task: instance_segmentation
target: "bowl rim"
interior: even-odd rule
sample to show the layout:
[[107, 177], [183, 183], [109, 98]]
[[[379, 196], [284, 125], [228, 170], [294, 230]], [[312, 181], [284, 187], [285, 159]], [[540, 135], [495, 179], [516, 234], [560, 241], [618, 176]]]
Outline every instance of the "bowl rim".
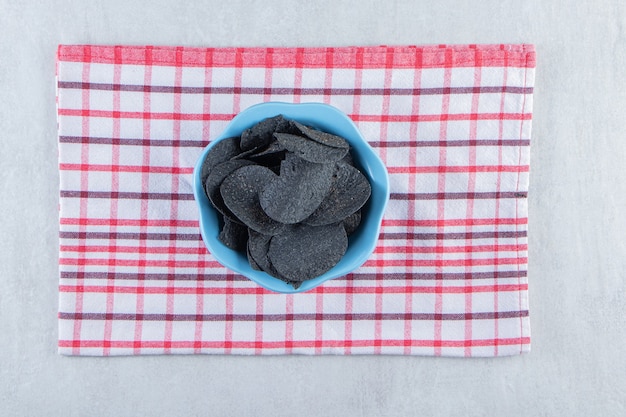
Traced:
[[[337, 108], [324, 103], [314, 102], [292, 103], [271, 101], [253, 105], [241, 111], [230, 121], [222, 133], [215, 138], [204, 148], [195, 165], [193, 173], [193, 193], [199, 212], [199, 227], [203, 241], [208, 250], [221, 265], [249, 279], [267, 290], [280, 293], [298, 293], [308, 291], [331, 279], [346, 275], [364, 264], [376, 248], [386, 207], [390, 196], [388, 171], [379, 156], [364, 138], [350, 117]], [[374, 217], [369, 216], [367, 220], [368, 232], [375, 234], [375, 238], [359, 242], [359, 253], [354, 255], [356, 248], [352, 248], [350, 261], [343, 262], [345, 255], [339, 263], [325, 273], [313, 279], [304, 281], [298, 289], [262, 271], [253, 270], [247, 261], [243, 262], [240, 253], [224, 246], [214, 237], [207, 236], [209, 219], [205, 217], [212, 214], [217, 218], [215, 212], [204, 192], [204, 187], [201, 180], [201, 169], [207, 154], [216, 143], [227, 138], [240, 135], [242, 131], [264, 119], [281, 113], [287, 118], [296, 120], [333, 133], [340, 131], [353, 148], [358, 148], [357, 154], [359, 167], [367, 176], [372, 188], [372, 194], [367, 204], [375, 204]], [[325, 113], [323, 117], [332, 120], [326, 126], [319, 116], [320, 112]], [[360, 236], [366, 227], [362, 227], [354, 234]], [[363, 158], [363, 152], [370, 154], [367, 158]], [[367, 160], [367, 164], [359, 163], [363, 160]], [[353, 235], [350, 242], [357, 238]]]

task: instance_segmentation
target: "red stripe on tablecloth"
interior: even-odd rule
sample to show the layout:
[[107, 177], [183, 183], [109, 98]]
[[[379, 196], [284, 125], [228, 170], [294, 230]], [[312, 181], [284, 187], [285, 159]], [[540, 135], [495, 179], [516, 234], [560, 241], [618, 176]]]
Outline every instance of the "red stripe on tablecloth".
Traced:
[[[170, 244], [167, 251], [168, 257], [168, 277], [172, 278], [167, 280], [166, 310], [166, 314], [173, 314], [174, 308], [174, 298], [171, 290], [174, 288], [174, 279], [176, 255], [178, 253], [178, 249], [175, 244]], [[178, 90], [182, 84], [182, 47], [176, 47], [176, 60], [174, 80], [174, 85]], [[168, 354], [171, 353], [171, 345], [173, 328], [171, 323], [166, 322], [164, 333], [165, 348], [164, 353]], [[181, 140], [181, 120], [175, 117], [172, 126], [172, 138], [175, 142]], [[172, 97], [173, 103], [173, 114], [181, 113], [181, 92], [175, 92]], [[169, 218], [178, 218], [178, 199], [171, 199], [170, 204], [170, 213]], [[179, 189], [180, 175], [172, 175], [170, 181], [172, 193], [178, 193]], [[172, 147], [172, 166], [180, 166], [179, 147]], [[170, 234], [177, 233], [176, 226], [170, 226]], [[148, 254], [150, 249], [146, 248]]]
[[414, 246], [415, 242], [411, 245], [402, 246], [398, 245], [387, 245], [383, 242], [376, 248], [374, 253], [379, 254], [388, 254], [401, 253], [405, 254], [422, 253], [437, 253], [437, 251], [441, 251], [441, 253], [464, 253], [469, 257], [472, 253], [491, 252], [495, 250], [503, 252], [510, 251], [523, 251], [527, 250], [527, 244], [521, 244], [517, 243], [513, 245], [509, 245], [501, 244], [496, 246], [492, 245], [478, 245], [444, 246], [440, 248], [429, 246]]
[[296, 93], [302, 88], [303, 60], [304, 48], [296, 48], [295, 55], [294, 67], [295, 70], [293, 83], [294, 87], [293, 100], [294, 103], [301, 103], [300, 94]]
[[[450, 96], [442, 96], [442, 106], [439, 118], [440, 122], [439, 141], [447, 139], [447, 123], [450, 119], [449, 114]], [[444, 89], [450, 87], [451, 79], [451, 64], [450, 62], [453, 58], [453, 51], [447, 50], [445, 56], [446, 64], [445, 64], [443, 85]], [[435, 314], [441, 314], [443, 307], [443, 281], [438, 280], [436, 286], [435, 307], [434, 305]], [[434, 262], [435, 272], [438, 275], [442, 273], [442, 269], [444, 265], [441, 249], [443, 246], [443, 241], [437, 239], [436, 244], [437, 252], [436, 261]], [[446, 195], [446, 175], [439, 171], [437, 185], [438, 195]], [[445, 202], [442, 198], [437, 200], [437, 220], [443, 220], [445, 217]], [[442, 339], [442, 326], [440, 320], [434, 320], [434, 340], [437, 342]], [[446, 148], [442, 147], [439, 151], [439, 166], [446, 166], [447, 154]], [[436, 343], [434, 347], [434, 354], [437, 356], [441, 355], [441, 349]], [[405, 262], [403, 265], [412, 264], [411, 262]], [[443, 231], [438, 228], [438, 232]]]
[[[145, 111], [141, 112], [133, 111], [124, 111], [116, 112], [105, 110], [79, 109], [71, 109], [59, 108], [57, 113], [61, 116], [71, 116], [115, 119], [113, 118], [133, 119], [156, 120], [229, 121], [238, 113], [239, 99], [235, 100], [237, 110], [231, 114], [215, 113], [204, 114], [196, 113], [183, 113], [155, 112]], [[389, 114], [385, 115], [373, 114], [348, 114], [354, 122], [376, 122], [380, 123], [397, 122], [433, 122], [448, 121], [493, 120], [532, 120], [532, 113], [471, 113], [455, 113], [444, 115], [435, 115], [425, 114], [409, 115]], [[241, 94], [235, 94], [234, 98], [238, 98]]]
[[521, 238], [527, 236], [527, 231], [519, 230], [521, 231], [499, 231], [477, 232], [464, 232], [436, 233], [428, 232], [424, 233], [414, 232], [402, 232], [394, 233], [384, 232], [380, 234], [380, 239], [389, 240], [402, 240], [406, 239], [423, 240], [436, 240], [440, 239], [463, 240], [505, 238]]
[[[88, 108], [90, 100], [90, 93], [88, 89], [81, 92], [81, 104], [82, 108]], [[85, 136], [90, 134], [89, 118], [83, 117], [81, 121], [81, 134]], [[89, 176], [87, 171], [81, 172], [80, 179], [80, 183], [81, 189], [88, 189]], [[90, 65], [84, 62], [81, 75], [83, 82], [88, 82], [90, 73]], [[81, 164], [89, 162], [89, 147], [84, 145], [81, 148]], [[73, 338], [77, 340], [81, 338], [81, 326], [80, 322], [75, 322], [73, 328]], [[79, 217], [86, 217], [88, 208], [86, 200], [80, 200]], [[75, 300], [75, 311], [82, 311], [83, 307], [83, 298], [82, 294], [77, 294]], [[84, 51], [86, 60], [88, 63], [91, 56], [91, 47], [85, 47]], [[76, 355], [80, 354], [80, 347], [74, 347], [72, 353]], [[85, 272], [84, 266], [80, 265], [78, 269], [79, 276]], [[80, 227], [78, 232], [84, 232], [84, 227]], [[79, 242], [82, 244], [85, 242]]]
[[[482, 57], [479, 50], [475, 50], [477, 66], [474, 69], [474, 87], [480, 86], [481, 82], [481, 65]], [[467, 189], [470, 194], [474, 193], [476, 186], [476, 171], [472, 169], [469, 173]], [[476, 141], [477, 135], [477, 120], [470, 120], [469, 141]], [[477, 152], [476, 147], [469, 147], [469, 158], [468, 165], [476, 168]], [[474, 218], [474, 200], [468, 199], [466, 209], [466, 218]], [[471, 113], [478, 113], [479, 95], [473, 92], [471, 106]], [[472, 325], [470, 321], [465, 322], [464, 336], [465, 340], [472, 340]], [[471, 294], [466, 293], [465, 298], [465, 311], [472, 311], [472, 298]], [[472, 356], [472, 351], [471, 346], [466, 346], [464, 353], [466, 357]], [[465, 268], [465, 273], [471, 276], [472, 270], [472, 266], [468, 264]], [[466, 250], [466, 259], [471, 259], [472, 253]], [[471, 232], [472, 230], [470, 226], [466, 226], [466, 232]], [[486, 251], [492, 251], [489, 247]]]
[[315, 324], [315, 354], [321, 354], [321, 347], [322, 349], [321, 341], [325, 339], [323, 339], [323, 322], [321, 319], [322, 314], [324, 305], [324, 300], [323, 296], [327, 291], [322, 287], [318, 287], [315, 292], [315, 318], [316, 316]]
[[[517, 244], [511, 245], [476, 245], [446, 246], [441, 249], [444, 253], [465, 253], [469, 254], [473, 253], [490, 252], [523, 251], [527, 250], [527, 244]], [[437, 247], [425, 246], [401, 245], [385, 245], [385, 243], [380, 243], [373, 253], [378, 254], [393, 254], [432, 253], [436, 253]], [[110, 246], [98, 245], [85, 245], [84, 247], [77, 245], [60, 245], [60, 251], [65, 252], [76, 252], [83, 251], [86, 253], [105, 253], [110, 250]], [[175, 247], [176, 253], [185, 254], [193, 254], [202, 255], [206, 254], [206, 248], [200, 245], [197, 247]], [[112, 253], [138, 253], [140, 249], [136, 246], [115, 245], [115, 249]], [[172, 250], [171, 247], [147, 247], [145, 253], [156, 254], [171, 254]]]
[[[407, 341], [411, 347], [424, 347], [428, 348], [439, 347], [449, 348], [470, 346], [475, 347], [488, 347], [497, 344], [503, 346], [525, 344], [530, 344], [530, 337], [523, 337], [519, 338], [477, 339], [467, 341], [463, 340], [432, 340], [424, 339]], [[311, 348], [317, 345], [326, 348], [344, 347], [346, 341], [341, 339], [325, 340], [308, 340], [277, 341], [265, 341], [261, 342], [263, 349], [284, 349], [288, 343], [293, 348]], [[111, 347], [118, 348], [163, 349], [164, 345], [162, 341], [154, 341], [146, 340], [130, 341], [114, 340], [110, 342]], [[386, 347], [403, 346], [406, 342], [392, 339], [388, 340], [355, 339], [350, 341], [352, 348], [365, 347], [371, 347], [377, 344]], [[66, 340], [60, 339], [58, 347], [102, 348], [102, 340]], [[231, 341], [227, 342], [229, 351], [233, 349], [253, 349], [258, 346], [258, 342], [252, 341]], [[223, 352], [226, 343], [222, 341], [204, 341], [200, 344], [202, 349], [215, 349]], [[177, 349], [189, 349], [194, 348], [194, 341], [172, 341], [171, 347]]]
[[323, 98], [323, 102], [330, 105], [330, 100], [332, 89], [332, 81], [334, 64], [333, 61], [333, 48], [326, 48], [325, 59], [325, 74], [324, 83]]
[[223, 345], [224, 353], [227, 354], [231, 353], [233, 344], [233, 320], [232, 320], [234, 309], [233, 307], [234, 301], [233, 295], [236, 290], [234, 285], [235, 281], [232, 273], [226, 272], [226, 288], [225, 315], [226, 313], [224, 324], [224, 340]]
[[[113, 82], [118, 85], [121, 81], [121, 47], [115, 47], [115, 58]], [[105, 348], [102, 355], [108, 356], [111, 348], [107, 346], [111, 340], [112, 332], [112, 322], [105, 322], [104, 337]], [[119, 188], [119, 171], [113, 170], [111, 174], [111, 188], [112, 192], [118, 192]], [[106, 308], [107, 313], [110, 314], [114, 311], [114, 291], [107, 291]], [[113, 198], [110, 202], [110, 219], [116, 219], [118, 216], [118, 200]], [[112, 155], [111, 164], [118, 167], [120, 159], [120, 148], [116, 146], [112, 150]], [[114, 91], [113, 96], [113, 112], [120, 112], [120, 91]], [[119, 137], [121, 132], [120, 119], [115, 119], [113, 122], [113, 137]], [[109, 247], [102, 247], [101, 251], [111, 253], [111, 257], [115, 260], [116, 251], [111, 251]], [[116, 225], [114, 221], [109, 224], [109, 229], [111, 233], [116, 233]], [[110, 266], [108, 271], [114, 273], [114, 268]], [[89, 251], [86, 246], [84, 251]]]
[[[118, 232], [114, 233], [106, 232], [82, 232], [60, 231], [60, 239], [97, 239], [120, 240], [167, 240], [174, 241], [178, 240], [183, 241], [201, 241], [201, 237], [199, 233], [178, 233], [174, 234], [164, 233], [128, 232]], [[144, 228], [148, 225], [141, 225], [140, 228]]]
[[[255, 354], [261, 354], [263, 345], [263, 321], [256, 321], [255, 326], [254, 336], [255, 340]], [[262, 296], [266, 293], [259, 287], [255, 288], [256, 292], [256, 298], [255, 296], [256, 304], [255, 309], [256, 315], [263, 315], [264, 301], [264, 297]], [[235, 315], [233, 315], [233, 322], [234, 320]]]
[[[208, 268], [221, 268], [222, 266], [217, 261], [205, 260], [151, 260], [146, 259], [147, 250], [146, 250], [144, 241], [140, 241], [141, 245], [138, 251], [139, 259], [126, 259], [96, 258], [92, 259], [82, 256], [78, 258], [68, 258], [61, 256], [59, 260], [59, 265], [75, 265], [80, 267], [89, 266], [111, 266], [140, 267], [139, 274], [143, 273], [143, 269], [147, 267], [184, 268], [192, 268], [200, 266]], [[506, 261], [503, 258], [502, 262]]]
[[[519, 309], [522, 307], [522, 298], [526, 295], [521, 293], [517, 293]], [[520, 319], [519, 325], [520, 335], [524, 338], [524, 323]], [[522, 99], [521, 110], [522, 112], [526, 111], [526, 95], [524, 95]], [[520, 124], [519, 137], [522, 138], [524, 134], [524, 125], [523, 120]], [[516, 201], [515, 208], [515, 212], [517, 218], [520, 214], [519, 201]], [[520, 175], [518, 174], [517, 178], [516, 187], [516, 191], [520, 192], [519, 191], [520, 187]], [[517, 164], [520, 165], [523, 153], [520, 148], [518, 155], [518, 159]], [[524, 88], [527, 84], [528, 71], [524, 71]], [[522, 353], [524, 349], [524, 345], [520, 341], [519, 352]], [[518, 279], [518, 283], [522, 283], [519, 277]], [[520, 269], [519, 262], [518, 264], [518, 270]], [[520, 257], [520, 253], [518, 253], [518, 257]], [[527, 186], [523, 188], [528, 188]]]
[[[417, 145], [420, 141], [417, 140], [419, 123], [412, 123], [409, 128], [409, 141], [401, 141], [404, 143], [409, 144], [408, 149], [408, 166], [416, 166], [418, 158], [416, 146], [412, 146], [413, 142]], [[422, 91], [421, 84], [421, 73], [418, 69], [422, 64], [422, 54], [421, 50], [417, 57], [416, 64], [416, 68], [413, 74], [412, 86], [414, 91]], [[405, 321], [403, 332], [403, 336], [405, 345], [404, 350], [404, 354], [411, 354], [411, 347], [408, 342], [413, 338], [412, 333], [412, 325], [410, 321]], [[414, 200], [407, 201], [407, 208], [406, 219], [412, 219], [418, 217], [416, 211], [416, 205]], [[419, 114], [420, 110], [420, 94], [412, 95], [411, 106], [411, 114]], [[413, 308], [413, 293], [409, 291], [405, 291], [405, 311], [411, 311]], [[415, 194], [416, 190], [417, 176], [408, 175], [408, 192]], [[380, 142], [372, 143], [370, 141], [370, 145], [377, 147], [381, 145]], [[390, 226], [396, 222], [390, 221], [384, 226]], [[393, 141], [394, 146], [397, 141]], [[387, 142], [387, 146], [392, 145]], [[408, 221], [404, 226], [408, 226]]]
[[[273, 71], [272, 70], [274, 66], [273, 63], [273, 52], [274, 48], [267, 48], [267, 52], [265, 56], [265, 67], [263, 95], [263, 102], [271, 101], [271, 97], [273, 93], [272, 88]], [[243, 88], [242, 89], [242, 94], [247, 94]]]
[[100, 226], [114, 225], [117, 226], [126, 226], [167, 227], [181, 227], [198, 228], [198, 220], [168, 219], [134, 219], [113, 217], [104, 219], [102, 218], [76, 218], [60, 217], [60, 225], [77, 225]]
[[396, 226], [405, 227], [432, 227], [439, 226], [443, 227], [464, 226], [506, 225], [524, 225], [528, 224], [528, 217], [521, 217], [519, 218], [486, 218], [464, 219], [445, 219], [441, 221], [433, 219], [383, 219], [382, 227], [389, 227]]
[[[377, 284], [377, 289], [375, 297], [375, 305], [376, 319], [374, 323], [374, 339], [379, 340], [382, 338], [383, 322], [381, 315], [383, 311], [383, 286], [384, 274], [383, 265], [379, 264], [376, 269], [377, 276], [379, 277]], [[394, 66], [394, 54], [392, 48], [387, 48], [385, 52], [384, 78], [383, 83], [384, 90], [391, 90], [392, 80], [392, 70]], [[385, 145], [389, 142], [388, 125], [381, 122], [379, 135], [381, 144], [384, 144], [379, 149], [379, 153], [383, 161], [387, 164], [388, 158], [387, 149]], [[382, 108], [379, 112], [385, 117], [390, 114], [390, 94], [382, 94]], [[374, 354], [380, 354], [382, 346], [377, 343], [374, 347]]]
[[[114, 273], [100, 272], [86, 272], [81, 280], [101, 280], [118, 279], [123, 281], [130, 280], [157, 281], [165, 281], [174, 277], [177, 281], [226, 281], [225, 275], [221, 273], [204, 273], [199, 272], [191, 274], [178, 272], [172, 275], [161, 273], [142, 273], [144, 274], [118, 272]], [[436, 279], [447, 280], [465, 280], [522, 278], [527, 276], [526, 270], [516, 270], [510, 271], [482, 272], [474, 272], [469, 275], [465, 273], [445, 273], [438, 275], [431, 273], [414, 273], [410, 272], [394, 273], [385, 273], [385, 281], [426, 280], [431, 281]], [[339, 281], [344, 280], [352, 286], [353, 280], [366, 281], [375, 281], [378, 275], [374, 273], [369, 274], [356, 272], [343, 277], [335, 278]], [[60, 276], [63, 279], [78, 279], [78, 272], [65, 271], [61, 271]], [[247, 281], [247, 278], [239, 275], [233, 275], [230, 279], [234, 281]], [[354, 289], [346, 290], [346, 293], [352, 293]]]
[[128, 165], [120, 165], [119, 163], [103, 164], [93, 164], [86, 162], [82, 162], [81, 164], [63, 163], [59, 164], [60, 170], [75, 171], [108, 172], [113, 171], [117, 172], [142, 173], [142, 174], [149, 173], [180, 175], [188, 175], [193, 173], [193, 167], [163, 166], [150, 166]]
[[[294, 309], [294, 294], [287, 294], [285, 297], [285, 336], [286, 343], [285, 348], [285, 353], [289, 354], [293, 353], [293, 347], [292, 342], [294, 339], [293, 335], [294, 329], [294, 323], [293, 319]], [[346, 341], [350, 338], [346, 337]]]
[[[364, 263], [364, 267], [378, 267], [383, 265], [392, 266], [402, 266], [406, 267], [413, 266], [442, 268], [444, 266], [452, 267], [453, 266], [485, 266], [508, 265], [518, 265], [527, 263], [527, 258], [523, 257], [515, 258], [504, 258], [470, 259], [443, 259], [441, 255], [444, 255], [439, 246], [437, 248], [437, 259], [433, 260], [415, 260], [411, 259], [399, 260], [389, 259], [381, 260], [369, 260]], [[436, 273], [441, 275], [441, 270]]]
[[[206, 50], [205, 57], [204, 80], [204, 85], [212, 85], [213, 81], [213, 50]], [[211, 121], [204, 121], [202, 128], [202, 137], [201, 143], [208, 144], [208, 138], [210, 137], [211, 127]], [[203, 94], [203, 105], [202, 109], [203, 114], [207, 114], [211, 112], [212, 94]], [[193, 140], [187, 141], [180, 140], [176, 143], [184, 143], [193, 142]]]
[[[154, 48], [151, 47], [146, 49], [145, 54], [144, 84], [147, 85], [151, 84]], [[135, 324], [134, 337], [135, 345], [134, 354], [141, 354], [141, 346], [137, 343], [142, 340], [142, 334], [143, 328], [140, 321]], [[141, 179], [141, 185], [142, 195], [148, 193], [149, 187], [149, 172], [142, 172]], [[143, 291], [137, 293], [136, 302], [136, 311], [143, 314], [144, 304], [144, 300]], [[143, 99], [143, 112], [148, 113], [151, 109], [151, 97], [149, 93], [144, 92]], [[150, 148], [144, 147], [142, 153], [142, 166], [150, 167]], [[144, 118], [143, 123], [143, 139], [149, 139], [151, 126], [150, 120]], [[147, 218], [149, 199], [141, 199], [141, 218]], [[139, 273], [145, 273], [145, 266], [146, 258], [145, 254], [140, 252], [138, 261]], [[143, 248], [143, 252], [145, 252], [146, 244], [145, 240], [140, 240], [139, 244]], [[145, 226], [140, 226], [140, 234], [146, 233], [147, 231]]]
[[[441, 45], [439, 46], [397, 46], [391, 47], [397, 57], [397, 68], [414, 68], [419, 58], [420, 68], [431, 68], [470, 67], [476, 65], [474, 47], [459, 45]], [[535, 54], [533, 45], [479, 45], [483, 53], [481, 65], [485, 67], [504, 65], [506, 59], [509, 66], [530, 68], [535, 66]], [[212, 48], [214, 56], [212, 64], [215, 67], [230, 67], [236, 65], [251, 67], [266, 67], [265, 55], [268, 48], [253, 47], [251, 48]], [[327, 62], [325, 58], [329, 48], [274, 48], [275, 57], [273, 61], [274, 68], [292, 68], [296, 59], [300, 54], [300, 65], [304, 68], [327, 68]], [[122, 59], [125, 64], [145, 65], [149, 58], [151, 65], [173, 66], [176, 62], [176, 49], [171, 47], [137, 46], [125, 46], [122, 51]], [[114, 63], [114, 46], [61, 45], [58, 50], [58, 61], [75, 62]], [[362, 68], [381, 68], [384, 64], [384, 59], [380, 55], [381, 47], [345, 47], [333, 48], [333, 53], [342, 55], [342, 60], [336, 64], [342, 68], [355, 68], [357, 64], [353, 53], [359, 50], [363, 51]], [[206, 65], [205, 55], [208, 48], [196, 48], [184, 47], [182, 65], [189, 67], [201, 67]]]
[[[225, 294], [229, 295], [240, 294], [258, 295], [272, 293], [258, 286], [250, 287], [204, 287], [200, 288], [192, 287], [157, 287], [144, 285], [138, 286], [123, 286], [119, 285], [111, 286], [81, 285], [60, 285], [60, 291], [67, 293], [102, 293], [114, 288], [116, 293], [135, 294], [198, 294], [198, 290], [202, 294]], [[440, 285], [433, 286], [401, 285], [399, 286], [384, 286], [384, 292], [392, 294], [404, 294], [404, 291], [410, 291], [417, 294], [421, 293], [436, 294], [458, 294], [490, 292], [494, 290], [494, 286], [490, 285], [450, 286], [445, 287]], [[498, 284], [495, 288], [499, 292], [515, 292], [527, 289], [527, 284]], [[376, 294], [381, 291], [381, 287], [373, 286], [366, 287], [354, 285], [354, 294]], [[317, 294], [344, 294], [345, 288], [328, 287], [318, 287], [313, 291]], [[434, 312], [435, 316], [439, 317], [440, 312]]]
[[[388, 167], [388, 174], [409, 174], [432, 173], [463, 173], [467, 172], [472, 174], [477, 173], [502, 172], [528, 172], [530, 168], [526, 165], [511, 166], [495, 165], [474, 165], [470, 164], [466, 166], [452, 166], [448, 165], [444, 166], [394, 166]], [[470, 147], [470, 151], [471, 153], [473, 148], [475, 153], [475, 147]]]
[[[212, 85], [213, 79], [213, 50], [207, 50], [205, 54], [204, 85]], [[201, 345], [203, 338], [203, 327], [202, 322], [197, 322], [194, 331], [194, 353], [201, 353]], [[197, 289], [202, 288], [206, 274], [206, 268], [199, 264], [196, 269], [199, 277], [195, 279]], [[197, 293], [195, 300], [196, 304], [196, 314], [201, 315], [204, 311], [205, 302], [203, 294]], [[205, 121], [202, 127], [202, 143], [208, 143], [208, 139], [211, 131], [211, 121]], [[202, 108], [205, 114], [210, 112], [212, 99], [212, 94], [204, 94]], [[173, 278], [179, 280], [181, 275], [179, 272]], [[179, 227], [188, 227], [180, 222]], [[180, 140], [176, 143], [191, 142]]]
[[66, 109], [60, 108], [57, 113], [61, 116], [68, 116], [87, 117], [113, 119], [117, 118], [128, 119], [157, 120], [185, 120], [208, 121], [229, 121], [238, 113], [226, 114], [213, 113], [205, 114], [193, 113], [153, 112], [146, 110], [141, 112], [133, 111], [124, 111], [116, 112], [105, 110], [93, 110], [88, 108], [80, 110], [76, 109]]
[[[503, 166], [503, 147], [498, 147], [498, 166]], [[500, 120], [498, 123], [498, 137], [502, 139], [504, 128], [504, 121]], [[500, 112], [503, 112], [505, 107], [505, 102], [506, 96], [504, 92], [501, 92], [500, 103]], [[502, 182], [502, 172], [498, 171], [496, 182], [496, 189], [500, 190]], [[495, 213], [494, 215], [496, 218], [500, 216], [500, 200], [495, 200]], [[493, 300], [493, 304], [495, 309], [499, 308], [499, 295], [494, 291]], [[499, 335], [499, 325], [497, 319], [494, 323], [494, 336], [497, 341]], [[507, 82], [508, 71], [504, 69], [502, 82], [505, 86]], [[498, 343], [494, 343], [494, 355], [498, 355]], [[498, 245], [498, 235], [495, 238], [494, 246]], [[500, 231], [498, 225], [496, 225], [496, 232]], [[494, 250], [494, 254], [498, 254], [498, 250]]]
[[[431, 115], [427, 114], [413, 115], [386, 115], [350, 114], [350, 117], [356, 122], [377, 122], [381, 123], [398, 122], [433, 122], [456, 121], [485, 120], [532, 120], [532, 114], [528, 113], [521, 114], [517, 113], [479, 113], [475, 114], [463, 113], [449, 113], [445, 115]], [[440, 138], [440, 140], [445, 140], [445, 138]]]
[[[374, 349], [374, 353], [379, 354], [381, 351], [381, 346], [378, 342], [382, 334], [382, 322], [381, 318], [382, 308], [382, 292], [383, 264], [377, 264], [375, 270], [376, 282], [375, 301], [374, 310], [375, 314], [374, 327], [374, 337], [375, 341]], [[387, 124], [379, 123], [379, 134], [381, 146], [378, 150], [379, 155], [387, 167], [388, 165], [388, 154], [386, 145], [388, 142], [388, 133]], [[389, 50], [384, 50], [384, 66], [380, 65], [384, 70], [383, 88], [387, 90], [390, 86], [389, 69]], [[371, 110], [383, 117], [389, 117], [389, 96], [381, 95], [381, 108], [375, 107]]]
[[[243, 59], [243, 48], [235, 48], [234, 64], [235, 70], [233, 97], [233, 116], [240, 112], [240, 105], [242, 81]], [[214, 60], [214, 66], [216, 63]]]

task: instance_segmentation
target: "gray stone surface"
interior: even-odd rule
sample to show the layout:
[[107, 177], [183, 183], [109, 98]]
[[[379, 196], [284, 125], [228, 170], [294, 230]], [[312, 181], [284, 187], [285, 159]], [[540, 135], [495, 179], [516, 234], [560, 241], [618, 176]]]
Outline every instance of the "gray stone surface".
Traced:
[[[626, 164], [625, 118], [626, 98], [626, 4], [621, 0], [574, 1], [508, 0], [415, 2], [410, 0], [374, 1], [193, 1], [32, 1], [0, 0], [0, 168], [0, 266], [0, 416], [193, 416], [197, 415], [314, 416], [505, 416], [625, 416], [626, 266]], [[532, 353], [519, 357], [468, 360], [414, 357], [248, 357], [202, 356], [91, 358], [64, 358], [56, 354], [57, 323], [58, 185], [54, 74], [56, 46], [62, 43], [137, 44], [207, 46], [293, 46], [466, 43], [507, 43], [535, 43], [537, 60], [529, 202], [529, 265]]]

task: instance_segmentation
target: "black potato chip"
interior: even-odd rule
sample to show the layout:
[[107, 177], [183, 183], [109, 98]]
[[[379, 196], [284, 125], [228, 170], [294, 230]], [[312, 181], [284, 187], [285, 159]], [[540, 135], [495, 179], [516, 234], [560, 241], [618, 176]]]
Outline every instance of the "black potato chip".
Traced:
[[328, 146], [310, 139], [303, 137], [286, 133], [276, 133], [275, 136], [280, 144], [288, 151], [292, 152], [299, 157], [310, 162], [324, 164], [338, 161], [345, 157], [349, 150], [348, 148], [340, 148]]
[[345, 139], [339, 136], [325, 132], [314, 129], [311, 127], [302, 124], [296, 121], [292, 121], [291, 125], [293, 130], [297, 131], [301, 135], [313, 140], [324, 145], [332, 147], [348, 149], [349, 145]]
[[260, 200], [261, 206], [267, 215], [278, 222], [289, 224], [294, 224], [300, 222], [310, 216], [318, 207], [328, 193], [332, 182], [332, 176], [335, 169], [334, 164], [315, 164], [302, 159], [289, 152], [281, 165], [280, 175], [272, 180], [260, 193]]
[[233, 172], [241, 167], [254, 164], [252, 162], [245, 160], [232, 160], [217, 164], [210, 172], [205, 182], [205, 192], [213, 205], [216, 209], [227, 218], [233, 221], [241, 223], [240, 221], [225, 204], [220, 192], [220, 187], [225, 178]]
[[257, 164], [270, 168], [274, 166], [279, 166], [285, 158], [287, 151], [277, 140], [275, 140], [263, 149], [249, 155], [245, 158]]
[[358, 169], [346, 164], [337, 164], [337, 170], [333, 177], [332, 185], [328, 194], [311, 216], [304, 220], [304, 223], [315, 226], [319, 226], [341, 221], [361, 208], [369, 198], [371, 194], [371, 187], [367, 179]]
[[343, 159], [342, 159], [337, 163], [344, 163], [351, 166], [354, 166], [354, 163], [352, 155], [350, 152], [347, 152]]
[[258, 265], [252, 256], [250, 252], [249, 243], [246, 248], [246, 253], [248, 261], [249, 264], [252, 269], [258, 271], [262, 271], [264, 272], [262, 268]]
[[208, 153], [202, 166], [201, 175], [202, 184], [205, 184], [207, 178], [212, 169], [217, 165], [234, 157], [241, 152], [239, 145], [240, 141], [240, 137], [231, 137], [222, 140], [215, 144]]
[[349, 236], [356, 231], [356, 230], [360, 224], [361, 220], [361, 212], [360, 210], [356, 212], [345, 218], [342, 222], [348, 236]]
[[273, 134], [276, 132], [288, 131], [290, 124], [282, 115], [278, 115], [272, 118], [268, 118], [258, 123], [242, 132], [240, 145], [241, 151], [246, 151], [263, 147], [269, 144], [272, 140]]
[[238, 169], [229, 175], [222, 183], [220, 190], [221, 195], [225, 204], [237, 218], [250, 228], [260, 233], [271, 235], [278, 233], [284, 228], [285, 225], [272, 219], [262, 210], [259, 200], [259, 192], [276, 178], [276, 174], [268, 168], [257, 165], [249, 165]]
[[254, 148], [254, 149], [243, 151], [240, 153], [231, 158], [231, 160], [235, 160], [246, 159], [250, 156], [256, 154], [258, 151], [259, 153], [259, 148]]
[[282, 276], [273, 266], [268, 257], [269, 248], [272, 236], [264, 235], [249, 229], [249, 237], [247, 247], [247, 255], [250, 263], [253, 268], [256, 266], [257, 270], [261, 270], [289, 284], [293, 285], [296, 290], [299, 286], [299, 283], [288, 279]]
[[248, 238], [248, 230], [247, 226], [234, 222], [225, 217], [224, 218], [224, 225], [218, 237], [218, 239], [228, 247], [237, 251], [241, 251], [246, 250]]
[[247, 243], [248, 257], [254, 261], [259, 268], [259, 269], [264, 271], [273, 276], [273, 269], [267, 255], [272, 236], [259, 233], [249, 228], [248, 233], [248, 241]]
[[278, 273], [289, 280], [298, 282], [314, 278], [326, 272], [336, 265], [346, 252], [348, 244], [346, 232], [342, 224], [335, 224], [317, 227], [300, 224], [288, 227], [280, 234], [273, 237], [270, 242], [268, 254], [269, 260]]

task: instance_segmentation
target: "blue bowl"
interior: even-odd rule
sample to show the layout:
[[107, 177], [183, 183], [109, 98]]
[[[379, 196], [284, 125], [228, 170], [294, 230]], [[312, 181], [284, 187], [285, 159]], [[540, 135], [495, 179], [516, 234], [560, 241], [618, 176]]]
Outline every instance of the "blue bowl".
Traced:
[[[194, 171], [194, 195], [200, 211], [200, 229], [202, 237], [210, 253], [224, 266], [250, 279], [266, 289], [281, 293], [296, 293], [310, 290], [328, 280], [346, 275], [363, 264], [374, 251], [378, 238], [384, 212], [389, 199], [389, 181], [386, 168], [378, 156], [364, 139], [350, 118], [339, 110], [331, 106], [320, 103], [310, 103], [296, 104], [276, 102], [268, 102], [249, 107], [234, 117], [223, 133], [206, 147], [198, 159]], [[362, 220], [358, 230], [349, 237], [348, 249], [340, 262], [327, 272], [313, 279], [304, 281], [298, 289], [266, 273], [252, 269], [245, 254], [232, 250], [218, 240], [220, 221], [217, 212], [212, 206], [204, 192], [201, 176], [201, 168], [208, 152], [220, 140], [239, 135], [246, 129], [263, 120], [279, 114], [330, 133], [344, 137], [350, 144], [355, 165], [367, 176], [372, 188], [371, 197], [362, 210]]]

